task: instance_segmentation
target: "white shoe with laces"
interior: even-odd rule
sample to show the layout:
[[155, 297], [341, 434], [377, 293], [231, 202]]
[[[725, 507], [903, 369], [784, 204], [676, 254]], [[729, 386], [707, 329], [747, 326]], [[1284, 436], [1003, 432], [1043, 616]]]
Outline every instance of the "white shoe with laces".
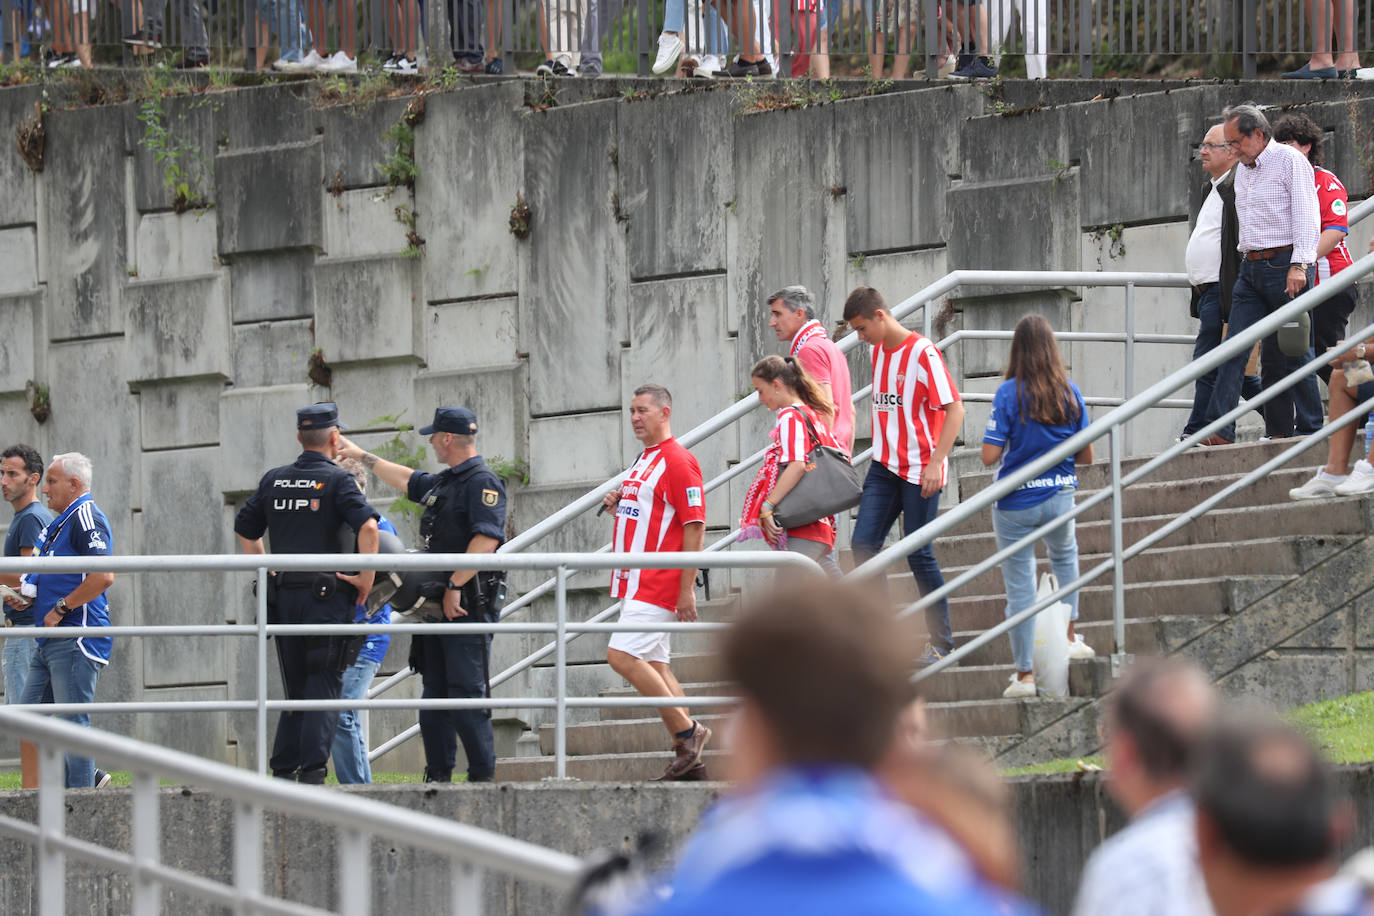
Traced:
[[1011, 684], [1003, 691], [1003, 698], [1013, 699], [1032, 698], [1038, 694], [1033, 674], [1029, 679], [1023, 680], [1014, 671], [1010, 677]]
[[1360, 459], [1345, 480], [1337, 485], [1334, 491], [1336, 495], [1345, 496], [1366, 495], [1374, 492], [1374, 467], [1366, 459]]
[[330, 58], [320, 55], [317, 50], [312, 48], [308, 54], [301, 60], [302, 69], [306, 71], [313, 71], [317, 69]]
[[358, 67], [356, 58], [350, 58], [343, 51], [339, 51], [325, 59], [316, 68], [319, 72], [338, 73], [350, 73], [357, 72]]
[[658, 48], [656, 57], [652, 67], [652, 72], [656, 75], [661, 75], [672, 69], [685, 49], [684, 41], [674, 33], [660, 33], [658, 40]]
[[1322, 470], [1306, 483], [1289, 491], [1289, 498], [1296, 501], [1326, 498], [1337, 495], [1337, 487], [1347, 480], [1347, 476], [1335, 477]]
[[1074, 639], [1069, 642], [1068, 657], [1070, 660], [1085, 659], [1090, 659], [1096, 657], [1095, 649], [1085, 643], [1081, 634], [1075, 634]]

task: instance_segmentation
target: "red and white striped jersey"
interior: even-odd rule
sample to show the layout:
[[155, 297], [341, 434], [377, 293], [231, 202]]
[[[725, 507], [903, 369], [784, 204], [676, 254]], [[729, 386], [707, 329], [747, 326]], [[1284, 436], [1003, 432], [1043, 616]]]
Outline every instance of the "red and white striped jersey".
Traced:
[[[1321, 230], [1339, 229], [1348, 234], [1348, 221], [1347, 212], [1348, 198], [1346, 189], [1337, 176], [1322, 167], [1315, 167], [1314, 172], [1320, 210]], [[1327, 256], [1317, 260], [1317, 284], [1351, 265], [1352, 259], [1344, 237]]]
[[[880, 345], [873, 347], [872, 416], [874, 459], [907, 482], [917, 483], [941, 434], [945, 418], [944, 406], [961, 399], [940, 353], [931, 340], [913, 332], [896, 348], [889, 350]], [[948, 460], [942, 463], [941, 484], [947, 482]]]
[[[780, 447], [779, 462], [780, 469], [794, 461], [805, 461], [811, 441], [803, 413], [810, 419], [820, 445], [843, 448], [836, 442], [836, 436], [825, 427], [820, 418], [811, 408], [799, 402], [778, 411], [776, 425], [769, 435]], [[833, 547], [835, 540], [835, 532], [831, 518], [826, 518], [787, 530], [788, 536], [825, 543]]]
[[[613, 552], [672, 552], [682, 549], [684, 525], [705, 520], [704, 495], [701, 471], [694, 456], [671, 437], [645, 450], [636, 461], [620, 486], [621, 494], [617, 507], [612, 546]], [[637, 599], [668, 610], [676, 609], [681, 583], [681, 570], [621, 569], [612, 572], [611, 597]]]

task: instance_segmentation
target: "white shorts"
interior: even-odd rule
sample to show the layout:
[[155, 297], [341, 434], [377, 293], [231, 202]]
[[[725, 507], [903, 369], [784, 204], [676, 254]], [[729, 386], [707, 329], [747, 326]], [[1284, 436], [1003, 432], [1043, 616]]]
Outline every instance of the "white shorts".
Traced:
[[[617, 632], [610, 635], [608, 648], [615, 649], [649, 662], [660, 662], [665, 664], [669, 663], [669, 634], [662, 632]], [[677, 622], [677, 613], [640, 600], [622, 598], [619, 621], [623, 623], [650, 623]]]

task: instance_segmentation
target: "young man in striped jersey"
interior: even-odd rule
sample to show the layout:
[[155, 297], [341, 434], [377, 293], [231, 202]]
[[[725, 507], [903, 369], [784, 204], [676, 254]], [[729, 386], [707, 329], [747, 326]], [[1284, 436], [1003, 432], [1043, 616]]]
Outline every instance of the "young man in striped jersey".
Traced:
[[[898, 514], [902, 514], [905, 537], [937, 517], [940, 493], [948, 478], [948, 458], [960, 429], [964, 411], [959, 393], [934, 342], [902, 326], [891, 314], [881, 293], [870, 287], [858, 287], [846, 299], [843, 316], [864, 342], [873, 345], [872, 434], [874, 450], [851, 540], [856, 561], [861, 563], [879, 552]], [[930, 642], [919, 663], [932, 664], [954, 649], [947, 602], [943, 599], [925, 610]], [[930, 543], [908, 556], [908, 563], [922, 596], [945, 584]]]
[[[696, 459], [671, 436], [671, 394], [662, 386], [646, 383], [635, 390], [630, 409], [632, 430], [644, 448], [619, 488], [608, 493], [602, 503], [615, 512], [613, 552], [655, 552], [700, 551], [704, 544], [705, 518], [702, 476]], [[612, 572], [611, 596], [621, 599], [620, 623], [691, 621], [698, 620], [694, 591], [695, 569], [627, 569]], [[686, 696], [669, 667], [669, 637], [667, 633], [612, 633], [607, 654], [609, 665], [644, 696]], [[712, 730], [692, 720], [683, 707], [664, 707], [658, 710], [672, 738], [675, 756], [660, 780], [695, 780], [704, 778], [703, 752]]]

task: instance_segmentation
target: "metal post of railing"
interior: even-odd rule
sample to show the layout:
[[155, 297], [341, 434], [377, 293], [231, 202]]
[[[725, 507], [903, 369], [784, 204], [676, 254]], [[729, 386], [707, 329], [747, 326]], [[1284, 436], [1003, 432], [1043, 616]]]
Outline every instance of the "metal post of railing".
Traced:
[[932, 338], [933, 326], [933, 300], [927, 300], [922, 307], [923, 311], [923, 334], [928, 338]]
[[260, 775], [266, 775], [268, 762], [267, 751], [267, 602], [268, 572], [267, 567], [258, 567], [257, 572], [257, 682], [258, 686], [256, 720], [256, 767]]
[[262, 807], [258, 802], [240, 801], [234, 804], [234, 855], [233, 864], [234, 886], [238, 895], [237, 916], [249, 916], [258, 910], [252, 903], [261, 893], [262, 871], [261, 838], [262, 832]]
[[1113, 677], [1119, 676], [1125, 657], [1124, 565], [1123, 552], [1123, 494], [1121, 484], [1121, 425], [1112, 427], [1110, 434], [1112, 500], [1111, 505], [1111, 534], [1114, 569], [1113, 592], [1114, 649], [1111, 659]]
[[337, 863], [339, 878], [338, 912], [343, 916], [368, 916], [371, 911], [371, 900], [369, 856], [370, 836], [359, 829], [343, 829], [338, 832], [337, 843]]
[[1257, 13], [1255, 0], [1244, 0], [1243, 4], [1242, 41], [1242, 65], [1243, 79], [1256, 79], [1257, 67]]
[[636, 74], [641, 77], [646, 77], [650, 75], [652, 66], [651, 55], [655, 46], [652, 38], [651, 25], [653, 18], [653, 12], [650, 0], [636, 0], [635, 56], [636, 62]]
[[[1124, 288], [1125, 330], [1124, 388], [1123, 397], [1128, 402], [1134, 393], [1133, 386], [1135, 362], [1134, 348], [1135, 344], [1135, 317], [1134, 298], [1135, 284], [1128, 282]], [[1124, 437], [1124, 449], [1129, 454], [1132, 449], [1132, 440], [1131, 429], [1133, 423], [1127, 426]]]
[[157, 781], [151, 772], [139, 772], [134, 775], [132, 798], [132, 853], [135, 863], [131, 881], [132, 913], [159, 913], [161, 902], [161, 890], [158, 882], [147, 869], [158, 863], [160, 838]]
[[48, 741], [39, 746], [38, 824], [41, 836], [39, 848], [39, 903], [38, 916], [65, 916], [65, 886], [68, 877], [65, 873], [65, 854], [53, 841], [62, 838], [65, 832], [65, 756], [56, 742]]
[[938, 78], [938, 71], [945, 53], [945, 49], [939, 33], [939, 21], [937, 17], [938, 5], [934, 3], [924, 3], [926, 40], [925, 49], [925, 75], [928, 80], [934, 80]]
[[1079, 0], [1079, 77], [1085, 79], [1092, 77], [1092, 62], [1091, 58], [1093, 41], [1092, 17], [1093, 13], [1093, 0]]
[[556, 619], [555, 713], [556, 717], [555, 736], [555, 779], [566, 779], [566, 660], [567, 590], [568, 568], [560, 564], [557, 568]]
[[470, 861], [454, 859], [451, 865], [451, 901], [450, 912], [455, 916], [468, 916], [482, 912], [482, 873]]

